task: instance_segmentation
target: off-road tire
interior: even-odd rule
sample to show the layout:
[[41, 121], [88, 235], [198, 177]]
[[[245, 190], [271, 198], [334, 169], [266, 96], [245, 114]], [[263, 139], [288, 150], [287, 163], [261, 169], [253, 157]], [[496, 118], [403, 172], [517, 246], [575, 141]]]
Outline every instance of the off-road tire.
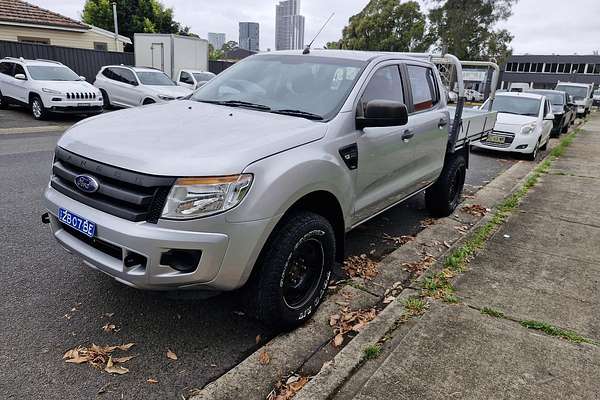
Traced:
[[[265, 245], [249, 281], [243, 289], [243, 301], [248, 313], [267, 325], [278, 330], [288, 330], [301, 324], [310, 318], [320, 304], [325, 294], [335, 260], [336, 246], [334, 229], [328, 220], [317, 214], [305, 211], [297, 211], [285, 217], [278, 225]], [[314, 243], [316, 239], [321, 245], [323, 260], [320, 276], [314, 278], [314, 291], [308, 289], [305, 302], [297, 307], [290, 307], [285, 298], [283, 290], [284, 282], [290, 261], [296, 249], [309, 241]]]
[[45, 108], [43, 103], [41, 99], [38, 95], [34, 95], [31, 100], [30, 104], [30, 108], [32, 113], [33, 118], [37, 120], [46, 120], [48, 117], [49, 113], [47, 109]]
[[449, 159], [445, 163], [444, 167], [441, 174], [433, 185], [427, 189], [425, 195], [427, 210], [436, 217], [444, 217], [452, 214], [460, 202], [460, 198], [464, 185], [466, 174], [466, 162], [464, 156], [456, 154], [457, 155], [448, 155]]

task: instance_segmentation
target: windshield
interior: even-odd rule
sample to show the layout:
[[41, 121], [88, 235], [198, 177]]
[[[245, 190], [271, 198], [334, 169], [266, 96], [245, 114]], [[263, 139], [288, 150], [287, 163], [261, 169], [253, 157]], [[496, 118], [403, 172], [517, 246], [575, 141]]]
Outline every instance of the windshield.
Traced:
[[[513, 96], [498, 96], [494, 101], [492, 110], [501, 113], [505, 113], [514, 114], [537, 117], [539, 114], [541, 100], [537, 99]], [[486, 109], [489, 101], [489, 100], [480, 108], [482, 109]]]
[[551, 92], [537, 91], [530, 91], [531, 93], [535, 93], [543, 95], [547, 97], [553, 105], [563, 105], [564, 103], [564, 95], [560, 93]]
[[74, 81], [81, 80], [79, 76], [69, 68], [62, 66], [28, 66], [27, 68], [31, 77], [33, 80], [54, 81]]
[[211, 73], [207, 72], [202, 72], [204, 73], [193, 73], [193, 75], [197, 81], [202, 82], [211, 80], [215, 75]]
[[587, 97], [587, 91], [588, 89], [584, 87], [573, 86], [561, 85], [557, 85], [556, 90], [558, 90], [563, 91], [572, 96], [574, 100], [581, 100]]
[[141, 83], [145, 85], [162, 86], [175, 86], [175, 84], [167, 75], [162, 72], [152, 72], [148, 71], [140, 72], [138, 70], [137, 74], [139, 79]]
[[263, 111], [292, 110], [312, 114], [326, 120], [334, 116], [352, 89], [366, 63], [362, 61], [301, 55], [268, 55], [251, 57], [228, 69], [213, 79], [194, 94], [192, 100], [208, 102], [245, 102], [264, 106]]

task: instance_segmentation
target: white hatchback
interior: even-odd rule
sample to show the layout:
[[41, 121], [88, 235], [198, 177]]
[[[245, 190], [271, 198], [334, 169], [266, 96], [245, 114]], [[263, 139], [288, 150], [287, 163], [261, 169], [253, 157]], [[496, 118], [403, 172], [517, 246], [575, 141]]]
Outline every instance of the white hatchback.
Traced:
[[102, 67], [96, 77], [94, 84], [97, 88], [101, 90], [105, 107], [111, 106], [124, 107], [131, 107], [182, 99], [190, 95], [192, 90], [177, 85], [163, 72], [157, 69], [145, 67], [133, 67], [120, 65]]
[[[475, 143], [474, 147], [506, 152], [513, 152], [525, 154], [530, 160], [536, 160], [539, 150], [545, 150], [548, 144], [553, 124], [554, 117], [551, 104], [548, 98], [542, 95], [530, 93], [509, 92], [497, 93], [491, 110], [498, 112], [497, 119], [493, 132], [483, 141]], [[481, 109], [488, 110], [488, 101], [482, 105]]]
[[100, 92], [90, 84], [85, 82], [85, 78], [78, 75], [68, 67], [56, 61], [44, 60], [28, 60], [21, 58], [5, 58], [0, 61], [0, 108], [5, 107], [10, 103], [22, 104], [30, 107], [33, 117], [38, 120], [46, 119], [50, 113], [64, 113], [94, 115], [102, 112], [103, 99]]

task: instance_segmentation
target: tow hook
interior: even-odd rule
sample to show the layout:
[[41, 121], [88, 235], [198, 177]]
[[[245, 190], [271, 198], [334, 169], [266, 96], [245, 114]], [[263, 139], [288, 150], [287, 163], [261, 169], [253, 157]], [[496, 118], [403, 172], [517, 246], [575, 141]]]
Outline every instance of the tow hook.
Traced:
[[41, 215], [41, 219], [43, 224], [49, 224], [50, 222], [50, 217], [48, 212], [45, 213]]

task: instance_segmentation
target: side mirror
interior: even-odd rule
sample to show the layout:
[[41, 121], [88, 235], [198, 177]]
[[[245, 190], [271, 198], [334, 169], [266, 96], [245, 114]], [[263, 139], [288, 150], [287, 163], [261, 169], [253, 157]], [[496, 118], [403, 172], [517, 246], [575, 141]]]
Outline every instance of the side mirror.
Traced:
[[133, 86], [137, 86], [139, 85], [137, 81], [130, 81], [129, 84]]
[[400, 102], [385, 100], [372, 100], [367, 103], [364, 117], [356, 117], [356, 125], [357, 129], [363, 129], [369, 127], [386, 127], [407, 125], [408, 119], [408, 111], [406, 105]]
[[16, 74], [14, 77], [15, 79], [20, 80], [27, 80], [26, 76], [24, 75], [26, 74]]
[[84, 76], [79, 76], [79, 80], [82, 81], [86, 81], [86, 77]]
[[554, 115], [552, 113], [548, 113], [544, 118], [544, 120], [548, 120], [553, 121], [554, 119]]

